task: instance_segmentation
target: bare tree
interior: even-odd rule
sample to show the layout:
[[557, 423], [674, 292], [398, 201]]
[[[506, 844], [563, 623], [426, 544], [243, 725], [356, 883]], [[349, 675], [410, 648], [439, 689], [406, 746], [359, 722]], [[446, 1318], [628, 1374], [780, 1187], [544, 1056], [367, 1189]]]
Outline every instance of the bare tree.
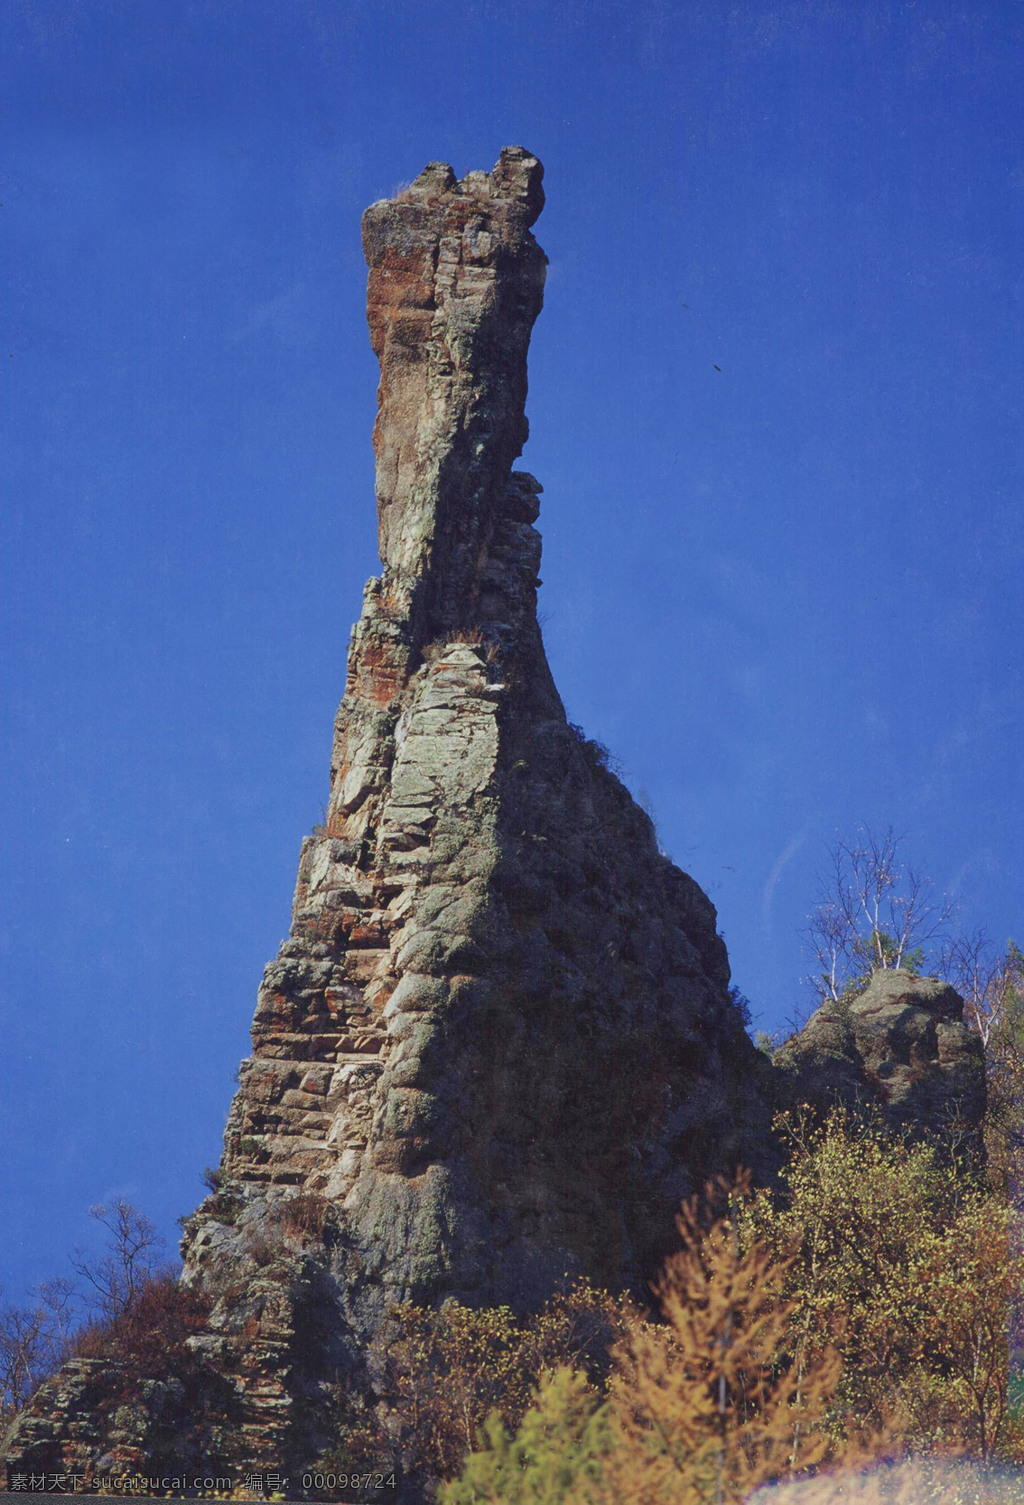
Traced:
[[17, 1307], [4, 1302], [0, 1307], [0, 1416], [4, 1421], [21, 1409], [35, 1389], [41, 1375], [40, 1353], [44, 1342], [41, 1329], [42, 1313], [39, 1308]]
[[903, 840], [890, 825], [880, 837], [863, 828], [854, 841], [838, 841], [830, 851], [830, 872], [819, 884], [818, 902], [806, 928], [818, 970], [812, 981], [821, 999], [838, 999], [849, 986], [863, 984], [875, 971], [899, 968], [917, 971], [925, 962], [925, 948], [945, 933], [953, 913], [950, 903], [935, 897], [933, 885], [902, 860], [900, 850]]
[[45, 1377], [56, 1370], [68, 1353], [74, 1322], [74, 1288], [70, 1281], [57, 1278], [42, 1283], [36, 1290], [37, 1299], [34, 1305], [19, 1307], [0, 1301], [0, 1421], [5, 1422], [23, 1407]]
[[[849, 976], [849, 920], [844, 907], [836, 897], [825, 897], [823, 882], [819, 903], [810, 917], [807, 931], [818, 969], [812, 981], [820, 997], [838, 999]], [[797, 1029], [806, 1021], [795, 1018], [794, 1023]]]
[[[79, 1293], [74, 1282], [60, 1277], [44, 1281], [35, 1289], [33, 1302], [22, 1307], [4, 1301], [0, 1294], [0, 1423], [5, 1423], [24, 1406], [43, 1380], [57, 1369], [70, 1352], [78, 1321]], [[93, 1263], [78, 1251], [71, 1257], [72, 1267], [87, 1285], [87, 1303], [105, 1320], [117, 1318], [132, 1307], [144, 1286], [160, 1268], [159, 1256], [165, 1241], [149, 1219], [126, 1200], [122, 1198], [90, 1209], [90, 1215], [107, 1230], [106, 1252]]]
[[107, 1204], [90, 1208], [90, 1216], [108, 1231], [107, 1252], [97, 1262], [90, 1262], [78, 1250], [71, 1258], [72, 1267], [91, 1289], [89, 1296], [92, 1305], [106, 1321], [120, 1316], [133, 1305], [141, 1289], [160, 1267], [160, 1255], [166, 1243], [149, 1218], [125, 1199], [118, 1198]]
[[1011, 1187], [1016, 1197], [1024, 1183], [1024, 954], [1011, 939], [1004, 951], [999, 951], [983, 930], [956, 937], [949, 942], [943, 954], [943, 972], [964, 997], [964, 1021], [978, 1034], [984, 1047], [988, 1093], [985, 1135], [989, 1174], [995, 1181]]
[[988, 1052], [996, 1035], [1006, 1031], [1015, 1010], [1019, 1013], [1024, 1003], [1024, 955], [1011, 940], [1004, 952], [999, 952], [985, 930], [979, 929], [971, 933], [954, 936], [944, 946], [942, 956], [943, 974], [964, 997], [966, 1020], [977, 1033]]
[[78, 1324], [76, 1308], [78, 1293], [74, 1282], [66, 1277], [52, 1277], [43, 1281], [35, 1288], [40, 1304], [46, 1312], [52, 1347], [57, 1360], [62, 1360], [70, 1347], [72, 1336]]

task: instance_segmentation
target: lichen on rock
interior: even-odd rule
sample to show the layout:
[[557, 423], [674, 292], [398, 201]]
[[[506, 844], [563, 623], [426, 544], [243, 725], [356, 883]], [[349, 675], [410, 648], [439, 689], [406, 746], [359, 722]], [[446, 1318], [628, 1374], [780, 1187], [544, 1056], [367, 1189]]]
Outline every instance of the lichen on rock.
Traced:
[[918, 976], [901, 969], [877, 970], [864, 986], [839, 999], [827, 1000], [774, 1056], [778, 1097], [790, 1105], [806, 1104], [821, 1112], [835, 1105], [852, 1112], [875, 1111], [893, 1133], [929, 1138], [940, 1151], [979, 1164], [985, 1155], [980, 1131], [986, 1101], [984, 1053], [980, 1036], [965, 1023], [963, 998], [948, 984], [935, 977]]
[[[543, 204], [541, 163], [523, 148], [505, 148], [494, 170], [457, 179], [447, 164], [431, 163], [410, 186], [364, 215], [370, 336], [381, 370], [374, 438], [381, 575], [368, 583], [350, 645], [345, 692], [336, 718], [326, 822], [303, 841], [289, 936], [265, 971], [214, 1191], [185, 1225], [183, 1280], [211, 1304], [205, 1328], [189, 1340], [198, 1367], [183, 1420], [181, 1397], [138, 1391], [132, 1418], [113, 1419], [102, 1371], [76, 1360], [29, 1409], [7, 1447], [7, 1463], [55, 1467], [108, 1453], [119, 1437], [152, 1438], [172, 1413], [204, 1461], [242, 1470], [306, 1462], [331, 1443], [331, 1385], [339, 1377], [372, 1400], [376, 1378], [369, 1354], [394, 1301], [539, 1304], [573, 1272], [614, 1289], [641, 1287], [673, 1240], [676, 1207], [711, 1174], [743, 1162], [759, 1172], [770, 1163], [771, 1066], [745, 1032], [713, 906], [696, 882], [660, 853], [651, 822], [596, 749], [568, 721], [548, 667], [537, 619], [539, 482], [513, 467], [526, 441], [527, 346], [542, 300], [546, 260], [531, 231]], [[951, 1036], [935, 1015], [938, 1071]], [[857, 1070], [867, 1069], [866, 1026], [856, 1037]], [[785, 1069], [799, 1074], [807, 1062], [794, 1045]]]

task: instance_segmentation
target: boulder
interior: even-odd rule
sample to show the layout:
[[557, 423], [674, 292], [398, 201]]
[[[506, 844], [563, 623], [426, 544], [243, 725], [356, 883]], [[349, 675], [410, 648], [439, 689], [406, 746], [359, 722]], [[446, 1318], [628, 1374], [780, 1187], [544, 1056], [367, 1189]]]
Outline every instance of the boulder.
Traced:
[[933, 977], [919, 977], [903, 970], [877, 970], [860, 993], [823, 1003], [802, 1029], [775, 1054], [781, 1099], [791, 1105], [805, 1102], [821, 1110], [838, 1103], [850, 1110], [872, 1105], [895, 1132], [930, 1138], [947, 1153], [982, 1157], [981, 1122], [985, 1107], [985, 1068], [981, 1038], [963, 1022], [964, 1001], [950, 985]]

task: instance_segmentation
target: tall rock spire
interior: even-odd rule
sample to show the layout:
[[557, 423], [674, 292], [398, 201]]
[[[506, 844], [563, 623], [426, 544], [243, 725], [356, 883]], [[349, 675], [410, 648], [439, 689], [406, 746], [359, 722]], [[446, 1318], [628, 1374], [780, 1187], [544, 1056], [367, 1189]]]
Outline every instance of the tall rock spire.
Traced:
[[511, 469], [525, 442], [526, 348], [542, 295], [545, 260], [530, 231], [543, 203], [538, 160], [511, 147], [493, 170], [461, 179], [440, 163], [364, 216], [371, 338], [382, 367], [375, 441], [382, 574], [367, 585], [335, 729], [327, 822], [303, 841], [289, 937], [265, 972], [213, 1193], [186, 1224], [184, 1279], [204, 1326], [166, 1355], [157, 1334], [145, 1345], [147, 1372], [117, 1348], [71, 1359], [26, 1408], [6, 1444], [7, 1474], [208, 1473], [301, 1472], [337, 1440], [336, 1379], [372, 1402], [377, 1381], [371, 1357], [392, 1300], [539, 1303], [572, 1270], [616, 1289], [638, 1283], [655, 1269], [680, 1199], [709, 1173], [742, 1159], [757, 1172], [769, 1155], [768, 1099], [881, 1100], [890, 1120], [951, 1136], [950, 1111], [977, 1119], [985, 1103], [981, 1054], [951, 990], [900, 974], [852, 1008], [822, 1009], [773, 1069], [747, 1038], [709, 898], [659, 850], [651, 822], [610, 768], [607, 753], [569, 724], [548, 669], [536, 617], [538, 482]]
[[[188, 1434], [238, 1469], [316, 1454], [311, 1422], [329, 1378], [358, 1366], [391, 1301], [540, 1302], [570, 1270], [620, 1289], [650, 1273], [671, 1232], [676, 1205], [708, 1172], [749, 1156], [763, 1122], [757, 1079], [767, 1066], [745, 1035], [711, 901], [659, 851], [652, 824], [610, 768], [606, 752], [569, 724], [547, 666], [536, 615], [539, 483], [512, 468], [526, 441], [526, 347], [542, 301], [545, 259], [530, 230], [543, 204], [541, 164], [522, 148], [507, 148], [492, 172], [456, 177], [440, 163], [364, 215], [370, 336], [382, 370], [374, 438], [382, 574], [367, 584], [335, 730], [327, 821], [303, 842], [289, 937], [265, 972], [214, 1192], [186, 1224], [184, 1280], [214, 1303], [205, 1334], [190, 1341], [209, 1383], [187, 1380], [208, 1421], [167, 1409], [136, 1426], [136, 1462]], [[11, 1456], [77, 1462], [53, 1440], [61, 1399], [40, 1405]], [[109, 1446], [102, 1407], [87, 1407], [76, 1433], [78, 1453]], [[210, 1425], [224, 1393], [232, 1419]]]
[[371, 342], [381, 366], [378, 417], [374, 432], [380, 553], [390, 587], [407, 593], [411, 636], [474, 624], [481, 609], [480, 564], [507, 509], [508, 472], [526, 442], [527, 349], [533, 324], [541, 307], [546, 259], [529, 230], [544, 204], [539, 162], [520, 148], [504, 149], [493, 173], [472, 173], [459, 183], [445, 164], [431, 164], [401, 195], [373, 205], [363, 217], [363, 245], [369, 267], [368, 314]]
[[[341, 1307], [358, 1327], [373, 1328], [388, 1298], [536, 1299], [569, 1267], [617, 1285], [640, 1277], [693, 1180], [740, 1154], [739, 1109], [754, 1056], [728, 992], [728, 965], [710, 901], [658, 851], [651, 823], [607, 766], [605, 755], [568, 724], [545, 660], [536, 618], [538, 482], [511, 468], [526, 439], [526, 350], [541, 300], [546, 260], [529, 229], [543, 204], [539, 161], [511, 147], [492, 171], [457, 179], [445, 164], [432, 164], [396, 198], [373, 205], [364, 217], [370, 335], [382, 367], [375, 443], [382, 576], [369, 582], [350, 650], [347, 689], [337, 717], [327, 823], [304, 842], [290, 937], [267, 970], [226, 1138], [221, 1191], [194, 1219], [187, 1251], [189, 1277], [202, 1282], [297, 1191], [322, 1198], [344, 1224], [346, 1253], [330, 1256]], [[230, 1230], [217, 1220], [228, 1188], [234, 1197]]]

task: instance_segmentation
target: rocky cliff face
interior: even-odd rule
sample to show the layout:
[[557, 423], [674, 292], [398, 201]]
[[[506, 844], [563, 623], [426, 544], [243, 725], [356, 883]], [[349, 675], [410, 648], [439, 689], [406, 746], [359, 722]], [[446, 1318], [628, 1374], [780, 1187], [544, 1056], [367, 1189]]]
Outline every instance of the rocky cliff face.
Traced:
[[526, 440], [526, 347], [542, 301], [545, 259], [530, 230], [543, 204], [540, 163], [521, 148], [505, 150], [493, 171], [456, 179], [448, 166], [433, 163], [397, 198], [371, 206], [364, 219], [370, 335], [382, 369], [375, 439], [382, 575], [367, 584], [335, 730], [327, 822], [303, 842], [290, 936], [264, 975], [215, 1191], [186, 1225], [184, 1279], [212, 1307], [204, 1331], [190, 1338], [181, 1374], [117, 1407], [117, 1365], [78, 1360], [38, 1396], [7, 1448], [8, 1469], [141, 1467], [188, 1455], [237, 1471], [314, 1457], [329, 1381], [340, 1373], [372, 1386], [363, 1358], [391, 1300], [535, 1303], [573, 1270], [615, 1289], [640, 1282], [671, 1238], [676, 1205], [710, 1173], [741, 1161], [761, 1170], [767, 1156], [771, 1067], [746, 1037], [713, 907], [696, 883], [660, 853], [650, 820], [566, 716], [549, 671], [536, 618], [539, 482], [512, 467]]
[[[617, 1285], [638, 1279], [693, 1180], [740, 1154], [746, 1078], [758, 1065], [728, 993], [729, 968], [712, 906], [693, 881], [660, 855], [649, 819], [566, 718], [546, 663], [536, 618], [538, 482], [511, 467], [525, 440], [526, 351], [541, 300], [546, 261], [529, 228], [543, 205], [540, 163], [521, 150], [505, 150], [495, 170], [456, 181], [449, 167], [433, 164], [397, 199], [372, 206], [364, 218], [370, 334], [382, 368], [375, 439], [382, 576], [369, 582], [350, 651], [347, 689], [337, 718], [327, 822], [303, 847], [291, 935], [263, 978], [249, 1058], [228, 1125], [221, 1194], [196, 1215], [187, 1245], [188, 1277], [202, 1282], [266, 1214], [300, 1193], [320, 1197], [340, 1214], [347, 1252], [334, 1269], [351, 1320], [373, 1327], [387, 1298], [521, 1300], [542, 1296], [568, 1267]], [[227, 1190], [236, 1201], [230, 1227], [217, 1218]]]
[[[354, 1368], [392, 1299], [535, 1302], [572, 1270], [617, 1288], [641, 1280], [671, 1236], [675, 1206], [708, 1173], [741, 1158], [766, 1127], [754, 1082], [764, 1066], [729, 995], [729, 965], [708, 897], [659, 851], [650, 820], [566, 716], [549, 671], [536, 618], [539, 482], [511, 468], [526, 441], [526, 347], [541, 304], [546, 260], [530, 230], [543, 204], [540, 163], [522, 149], [505, 149], [493, 171], [456, 179], [448, 166], [433, 163], [405, 190], [364, 215], [370, 336], [382, 370], [375, 432], [381, 575], [369, 582], [350, 648], [347, 683], [336, 724], [327, 822], [303, 843], [290, 937], [267, 969], [229, 1123], [218, 1188], [186, 1225], [184, 1279], [215, 1301], [207, 1332], [191, 1344], [235, 1398], [212, 1451], [238, 1464], [288, 1456], [325, 1375]], [[79, 1429], [80, 1451], [110, 1452], [112, 1436], [92, 1412]], [[47, 1427], [37, 1414], [20, 1457], [44, 1457]]]
[[[526, 441], [527, 346], [544, 290], [545, 257], [529, 230], [542, 208], [541, 164], [521, 149], [504, 149], [494, 170], [457, 181], [449, 167], [432, 163], [406, 190], [364, 214], [370, 337], [382, 370], [374, 443], [382, 575], [367, 584], [334, 735], [327, 823], [303, 842], [290, 936], [266, 972], [229, 1122], [217, 1189], [187, 1224], [184, 1279], [215, 1302], [207, 1329], [190, 1344], [207, 1369], [205, 1451], [238, 1468], [314, 1448], [316, 1411], [328, 1376], [355, 1372], [391, 1300], [539, 1303], [569, 1271], [618, 1288], [641, 1281], [671, 1237], [675, 1206], [708, 1173], [750, 1155], [767, 1128], [755, 1083], [765, 1068], [729, 995], [729, 966], [709, 898], [659, 851], [651, 822], [567, 717], [551, 678], [537, 622], [539, 482], [511, 468]], [[53, 1457], [141, 1463], [172, 1428], [146, 1404], [118, 1429], [98, 1404], [74, 1408], [84, 1384], [76, 1370], [68, 1391], [43, 1396], [19, 1434], [23, 1467]], [[74, 1446], [59, 1442], [69, 1408], [77, 1420]]]

